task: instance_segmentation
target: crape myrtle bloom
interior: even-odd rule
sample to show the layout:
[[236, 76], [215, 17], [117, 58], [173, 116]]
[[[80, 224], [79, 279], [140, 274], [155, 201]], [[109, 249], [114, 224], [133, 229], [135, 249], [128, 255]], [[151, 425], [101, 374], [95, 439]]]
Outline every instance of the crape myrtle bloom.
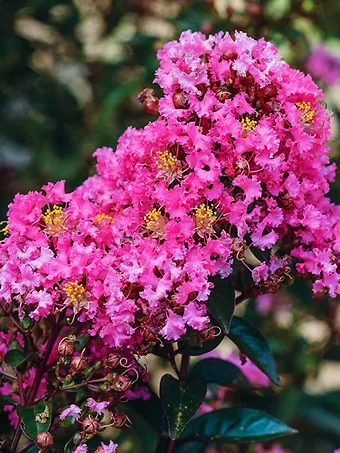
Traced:
[[[128, 348], [142, 354], [158, 339], [177, 340], [190, 328], [200, 332], [209, 328], [206, 303], [213, 285], [209, 278], [213, 276], [229, 277], [239, 261], [250, 268], [257, 294], [275, 292], [292, 271], [305, 274], [314, 281], [314, 291], [325, 290], [333, 297], [339, 292], [337, 225], [340, 210], [325, 196], [334, 177], [335, 166], [329, 164], [325, 143], [330, 136], [330, 117], [321, 103], [322, 94], [310, 77], [292, 68], [280, 58], [276, 48], [262, 39], [257, 41], [242, 33], [235, 32], [235, 38], [223, 33], [208, 37], [188, 31], [177, 41], [167, 44], [158, 54], [160, 65], [155, 78], [165, 93], [159, 102], [160, 117], [139, 131], [129, 127], [121, 137], [116, 151], [105, 147], [96, 151], [98, 174], [90, 178], [71, 194], [65, 194], [62, 183], [46, 185], [42, 191], [17, 196], [9, 209], [7, 236], [0, 246], [1, 272], [0, 277], [1, 295], [8, 304], [14, 298], [21, 318], [26, 315], [35, 320], [63, 311], [70, 321], [87, 322], [89, 335], [102, 339], [108, 348]], [[245, 253], [250, 246], [269, 251], [275, 246], [276, 253], [254, 270], [245, 263]]]
[[324, 83], [329, 86], [334, 85], [340, 82], [340, 58], [330, 52], [324, 44], [321, 44], [313, 49], [312, 49], [306, 61], [306, 68], [311, 75]]

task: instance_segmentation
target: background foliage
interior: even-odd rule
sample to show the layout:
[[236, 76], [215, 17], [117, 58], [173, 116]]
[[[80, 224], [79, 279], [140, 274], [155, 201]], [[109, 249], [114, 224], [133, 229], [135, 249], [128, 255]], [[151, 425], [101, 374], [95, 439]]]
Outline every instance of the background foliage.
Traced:
[[[323, 40], [336, 52], [340, 51], [340, 4], [338, 0], [273, 0], [269, 1], [217, 0], [196, 1], [136, 0], [41, 0], [6, 2], [2, 0], [0, 4], [1, 53], [0, 68], [0, 140], [1, 212], [4, 217], [7, 205], [15, 193], [37, 189], [48, 181], [66, 180], [71, 190], [91, 172], [94, 164], [91, 155], [98, 146], [114, 146], [120, 134], [130, 125], [141, 127], [152, 119], [135, 99], [143, 88], [152, 86], [153, 75], [157, 66], [156, 51], [164, 42], [177, 38], [181, 31], [189, 29], [212, 33], [221, 30], [242, 30], [256, 38], [264, 37], [278, 46], [285, 59], [293, 66], [305, 70], [305, 61], [312, 47]], [[296, 453], [330, 453], [340, 444], [340, 389], [339, 371], [340, 347], [336, 301], [324, 300], [322, 304], [313, 298], [307, 282], [299, 281], [274, 297], [275, 308], [263, 314], [253, 300], [246, 305], [245, 318], [257, 326], [270, 342], [277, 362], [284, 389], [271, 388], [260, 392], [238, 391], [234, 397], [245, 400], [255, 409], [264, 410], [299, 430], [300, 434], [286, 440], [287, 448]], [[339, 136], [340, 102], [339, 87], [324, 87], [328, 108], [334, 112], [332, 148], [333, 161], [339, 160]], [[152, 428], [135, 423], [132, 436], [124, 443], [124, 433], [120, 442], [124, 451], [148, 451], [147, 434]], [[330, 190], [334, 202], [340, 202], [340, 178]], [[243, 445], [239, 451], [249, 451]]]

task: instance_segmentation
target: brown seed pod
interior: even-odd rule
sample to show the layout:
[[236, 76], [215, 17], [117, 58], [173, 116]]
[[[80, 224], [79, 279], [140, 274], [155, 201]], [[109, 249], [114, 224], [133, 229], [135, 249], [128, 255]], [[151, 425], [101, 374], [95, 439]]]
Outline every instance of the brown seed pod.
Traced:
[[105, 362], [105, 365], [109, 368], [113, 369], [117, 367], [121, 358], [121, 355], [115, 352], [113, 353], [109, 353]]
[[115, 390], [116, 391], [121, 392], [125, 391], [129, 389], [133, 383], [132, 379], [129, 377], [125, 375], [121, 375], [117, 374], [114, 378], [112, 383], [111, 388]]
[[45, 450], [48, 448], [50, 448], [54, 443], [54, 439], [52, 435], [48, 432], [41, 432], [43, 433], [38, 434], [36, 439], [36, 443], [37, 447], [44, 451]]
[[92, 415], [88, 415], [81, 423], [83, 427], [83, 429], [86, 434], [95, 435], [97, 432], [100, 426], [99, 423], [96, 418], [95, 419]]
[[73, 373], [79, 373], [83, 371], [87, 368], [87, 360], [81, 355], [79, 356], [73, 356], [71, 361], [70, 368]]
[[129, 423], [129, 420], [127, 416], [123, 413], [117, 412], [119, 413], [115, 413], [114, 416], [113, 420], [114, 422], [113, 426], [116, 428], [121, 429]]

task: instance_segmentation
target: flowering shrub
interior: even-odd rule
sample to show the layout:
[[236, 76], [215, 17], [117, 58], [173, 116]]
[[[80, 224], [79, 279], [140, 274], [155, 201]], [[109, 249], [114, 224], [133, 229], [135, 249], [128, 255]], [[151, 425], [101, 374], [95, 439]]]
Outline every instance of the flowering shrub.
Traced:
[[[326, 196], [335, 171], [327, 158], [330, 118], [322, 103], [322, 93], [311, 79], [282, 61], [275, 47], [261, 39], [257, 41], [240, 32], [210, 36], [188, 31], [158, 52], [160, 65], [155, 78], [165, 94], [159, 100], [149, 88], [138, 97], [149, 112], [160, 116], [141, 130], [130, 128], [121, 136], [116, 151], [106, 147], [96, 150], [97, 173], [71, 193], [65, 193], [63, 182], [45, 185], [41, 191], [16, 196], [10, 207], [0, 249], [2, 314], [6, 321], [1, 335], [2, 373], [5, 381], [2, 390], [14, 434], [4, 447], [7, 452], [16, 453], [23, 432], [28, 439], [21, 452], [35, 444], [42, 452], [52, 447], [61, 429], [68, 434], [65, 452], [116, 452], [117, 443], [102, 441], [100, 433], [133, 425], [131, 411], [146, 413], [148, 406], [159, 415], [153, 422], [161, 434], [157, 451], [177, 452], [187, 443], [198, 442], [200, 450], [215, 439], [225, 443], [265, 442], [295, 431], [269, 415], [233, 400], [234, 389], [279, 386], [280, 381], [269, 344], [253, 325], [234, 313], [235, 305], [249, 298], [274, 293], [297, 277], [313, 281], [313, 291], [335, 297], [339, 292], [338, 208]], [[160, 399], [147, 387], [148, 372], [142, 358], [151, 353], [166, 358], [179, 378], [164, 374], [160, 387]], [[189, 369], [189, 358], [214, 349], [226, 335], [241, 349], [244, 369], [235, 353], [226, 360], [209, 356]], [[258, 446], [255, 451], [285, 451], [276, 443], [269, 448]], [[207, 382], [222, 385], [216, 394], [207, 388]], [[180, 367], [176, 357], [182, 356]]]

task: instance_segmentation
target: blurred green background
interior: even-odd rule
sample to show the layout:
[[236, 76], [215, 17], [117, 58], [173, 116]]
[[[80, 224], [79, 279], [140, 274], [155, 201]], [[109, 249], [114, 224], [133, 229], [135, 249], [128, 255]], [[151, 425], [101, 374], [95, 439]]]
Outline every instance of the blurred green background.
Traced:
[[[242, 30], [255, 38], [265, 37], [277, 46], [285, 60], [293, 66], [306, 72], [306, 61], [312, 49], [322, 42], [335, 57], [340, 57], [340, 0], [271, 0], [265, 1], [229, 0], [68, 0], [62, 1], [52, 0], [10, 1], [0, 0], [0, 113], [0, 136], [1, 218], [5, 219], [6, 207], [16, 193], [39, 189], [45, 182], [66, 179], [68, 190], [73, 189], [94, 171], [93, 151], [100, 146], [115, 146], [119, 136], [127, 126], [142, 127], [155, 117], [145, 113], [142, 105], [137, 102], [137, 95], [143, 88], [151, 87], [157, 65], [156, 52], [166, 42], [176, 38], [185, 29], [199, 30], [207, 34], [222, 31]], [[340, 444], [340, 364], [339, 311], [335, 302], [328, 299], [321, 304], [312, 299], [310, 288], [303, 282], [297, 282], [289, 288], [289, 294], [279, 293], [276, 300], [285, 307], [280, 317], [275, 310], [262, 317], [252, 302], [248, 304], [245, 316], [259, 326], [270, 340], [283, 377], [284, 389], [281, 393], [247, 397], [248, 404], [265, 409], [300, 429], [300, 436], [287, 442], [291, 451], [302, 453], [329, 453]], [[339, 83], [329, 87], [321, 80], [315, 80], [323, 88], [328, 109], [334, 113], [331, 155], [333, 161], [340, 160], [339, 122], [340, 116], [340, 69]], [[329, 194], [334, 201], [340, 204], [340, 173]], [[283, 302], [288, 298], [293, 304]]]

